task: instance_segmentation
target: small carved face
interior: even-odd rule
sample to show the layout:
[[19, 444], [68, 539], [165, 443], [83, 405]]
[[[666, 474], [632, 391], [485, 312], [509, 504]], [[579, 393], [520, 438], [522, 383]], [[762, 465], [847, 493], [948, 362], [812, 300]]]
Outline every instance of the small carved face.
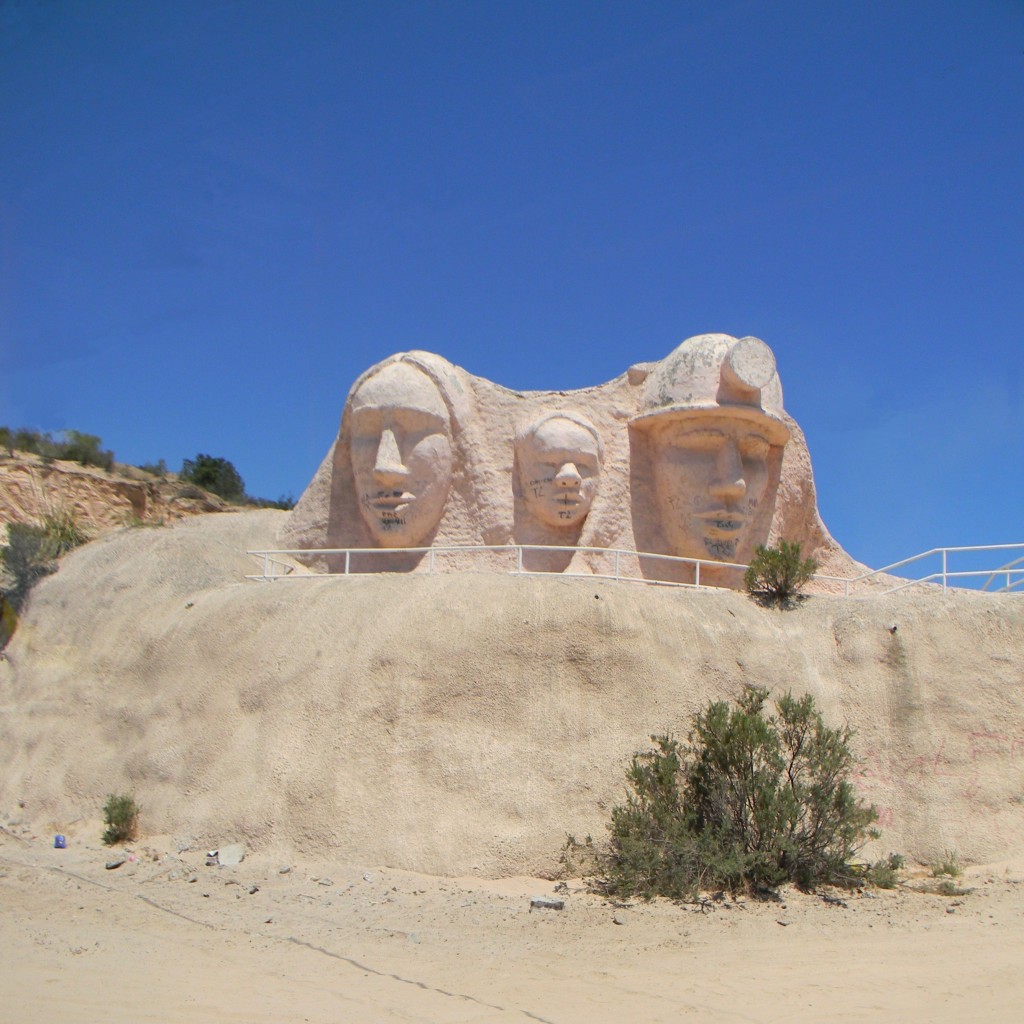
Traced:
[[415, 547], [438, 525], [451, 485], [453, 462], [450, 419], [447, 407], [436, 386], [425, 373], [405, 362], [391, 364], [364, 381], [350, 399], [351, 456], [360, 511], [377, 543], [385, 547]]
[[655, 430], [652, 462], [656, 495], [665, 534], [675, 555], [732, 562], [748, 560], [755, 544], [765, 539], [754, 536], [759, 505], [765, 493], [769, 478], [768, 460], [772, 445], [754, 420], [726, 417], [688, 417], [667, 422]]
[[556, 417], [544, 421], [520, 440], [518, 448], [519, 479], [526, 506], [537, 519], [548, 526], [563, 529], [578, 526], [587, 516], [598, 488], [601, 463], [600, 449], [597, 438], [593, 433], [572, 419]]

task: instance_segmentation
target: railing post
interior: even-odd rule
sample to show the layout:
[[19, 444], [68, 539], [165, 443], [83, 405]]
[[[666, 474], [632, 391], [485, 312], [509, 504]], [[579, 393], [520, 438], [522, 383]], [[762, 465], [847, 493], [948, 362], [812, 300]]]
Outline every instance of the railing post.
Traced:
[[344, 571], [346, 576], [350, 573], [350, 558], [351, 552], [348, 550], [346, 550], [345, 555], [345, 567]]
[[263, 572], [264, 580], [268, 579], [269, 571], [269, 553], [265, 552], [264, 555], [264, 563]]
[[695, 586], [700, 588], [700, 572], [701, 562], [698, 558], [695, 563]]
[[523, 548], [521, 545], [517, 545], [516, 549], [517, 555], [517, 574], [523, 574]]
[[947, 589], [947, 561], [948, 551], [944, 547], [942, 550], [942, 566], [943, 592], [945, 593]]
[[428, 574], [433, 574], [434, 570], [435, 560], [434, 556], [435, 552], [433, 548], [429, 549], [428, 564]]

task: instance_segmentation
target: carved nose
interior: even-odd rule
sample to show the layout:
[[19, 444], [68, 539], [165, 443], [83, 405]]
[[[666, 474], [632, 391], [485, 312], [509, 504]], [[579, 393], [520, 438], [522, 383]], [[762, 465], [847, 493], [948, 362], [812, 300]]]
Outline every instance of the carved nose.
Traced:
[[375, 476], [386, 478], [401, 478], [408, 475], [408, 471], [402, 462], [400, 450], [393, 431], [389, 428], [385, 428], [382, 432], [378, 446], [374, 469]]
[[556, 485], [564, 488], [578, 487], [582, 482], [582, 478], [575, 464], [570, 462], [563, 464], [554, 477], [554, 481]]
[[747, 488], [743, 473], [743, 467], [737, 444], [733, 440], [724, 445], [718, 454], [716, 477], [710, 487], [710, 492], [717, 500], [725, 502], [738, 502], [744, 495]]

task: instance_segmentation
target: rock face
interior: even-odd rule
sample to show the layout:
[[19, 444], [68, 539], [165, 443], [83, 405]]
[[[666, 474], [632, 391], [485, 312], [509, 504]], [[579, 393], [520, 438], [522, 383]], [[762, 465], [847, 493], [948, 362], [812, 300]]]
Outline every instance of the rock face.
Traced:
[[109, 792], [132, 792], [143, 808], [143, 832], [192, 835], [205, 849], [240, 840], [251, 850], [287, 850], [442, 874], [508, 875], [553, 872], [566, 833], [602, 837], [611, 806], [623, 798], [625, 765], [653, 732], [685, 732], [691, 714], [710, 699], [734, 697], [746, 682], [815, 696], [829, 724], [854, 726], [861, 795], [880, 806], [883, 835], [873, 855], [895, 850], [928, 863], [954, 848], [964, 860], [991, 861], [1024, 850], [1024, 604], [1019, 595], [913, 592], [854, 600], [816, 595], [792, 612], [769, 611], [734, 592], [641, 586], [552, 575], [457, 574], [365, 575], [263, 584], [243, 581], [256, 567], [244, 551], [270, 546], [287, 513], [265, 511], [196, 518], [162, 529], [118, 531], [76, 550], [33, 592], [21, 626], [0, 661], [0, 808], [25, 803], [24, 814], [51, 832], [78, 818], [96, 818]]
[[[748, 562], [756, 544], [793, 540], [819, 559], [824, 573], [849, 576], [860, 569], [830, 537], [818, 515], [809, 455], [800, 428], [784, 411], [781, 385], [771, 350], [759, 339], [712, 334], [690, 338], [659, 363], [638, 365], [606, 385], [569, 392], [514, 392], [471, 374], [425, 351], [401, 353], [370, 368], [354, 383], [344, 407], [339, 434], [281, 534], [280, 545], [293, 549], [366, 548], [380, 552], [348, 556], [349, 572], [448, 570], [508, 564], [509, 553], [473, 554], [442, 552], [446, 546], [537, 545], [550, 550], [525, 552], [525, 570], [605, 575], [614, 573], [683, 582], [694, 581], [694, 564], [663, 557], [612, 556], [608, 549], [706, 561], [701, 581], [736, 587], [742, 575], [720, 565]], [[343, 571], [340, 556], [304, 556], [317, 568]], [[434, 548], [432, 556], [395, 549]]]
[[11, 522], [37, 522], [45, 514], [71, 512], [82, 529], [94, 534], [128, 525], [166, 523], [202, 513], [227, 510], [231, 507], [213, 495], [167, 480], [161, 480], [132, 467], [124, 467], [122, 474], [62, 461], [45, 461], [37, 456], [25, 453], [0, 454], [0, 528]]

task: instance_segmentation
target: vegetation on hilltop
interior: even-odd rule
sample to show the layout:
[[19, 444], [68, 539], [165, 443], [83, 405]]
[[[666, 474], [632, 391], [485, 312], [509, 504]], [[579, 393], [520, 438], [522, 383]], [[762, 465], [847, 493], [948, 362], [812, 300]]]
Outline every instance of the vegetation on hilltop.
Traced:
[[12, 457], [16, 450], [32, 453], [48, 460], [74, 461], [84, 466], [92, 465], [110, 471], [114, 464], [114, 452], [101, 448], [102, 442], [100, 437], [68, 429], [55, 436], [46, 432], [34, 431], [24, 427], [15, 429], [0, 425], [0, 444]]
[[[6, 543], [0, 545], [0, 649], [6, 644], [16, 628], [18, 617], [33, 586], [42, 578], [55, 571], [61, 555], [89, 539], [80, 522], [69, 509], [47, 511], [34, 522], [12, 522], [6, 524]], [[4, 452], [13, 459], [16, 452], [27, 453], [48, 462], [67, 461], [124, 476], [131, 476], [131, 468], [116, 463], [113, 451], [103, 449], [101, 437], [72, 430], [65, 430], [56, 435], [23, 427], [0, 426], [0, 458]], [[169, 473], [164, 460], [136, 467], [175, 486], [175, 479], [182, 482], [175, 492], [180, 497], [206, 498], [211, 493], [239, 506], [290, 509], [296, 504], [291, 496], [271, 500], [247, 495], [240, 474], [227, 459], [200, 454], [193, 460], [186, 459], [178, 476]]]
[[[112, 472], [118, 472], [114, 451], [103, 449], [101, 437], [72, 430], [61, 431], [56, 435], [23, 427], [0, 426], [0, 447], [13, 457], [15, 450], [35, 454], [46, 461], [59, 460], [76, 462], [83, 466], [93, 466]], [[247, 495], [241, 475], [229, 460], [199, 453], [194, 459], [185, 459], [177, 477], [235, 504], [264, 508], [291, 509], [295, 503], [293, 496], [280, 496], [276, 500]], [[161, 459], [155, 463], [146, 463], [136, 468], [161, 478], [169, 476], [165, 460]]]

